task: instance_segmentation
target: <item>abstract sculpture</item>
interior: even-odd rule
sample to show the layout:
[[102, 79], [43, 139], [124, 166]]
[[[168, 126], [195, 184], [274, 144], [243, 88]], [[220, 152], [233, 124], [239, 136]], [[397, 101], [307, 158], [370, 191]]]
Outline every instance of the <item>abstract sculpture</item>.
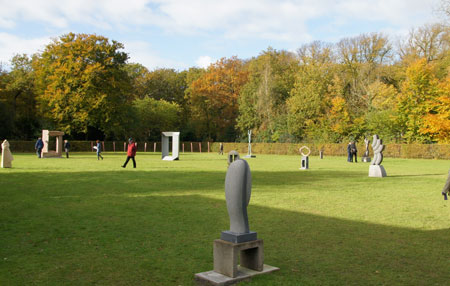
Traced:
[[243, 158], [254, 158], [257, 156], [253, 155], [252, 156], [251, 143], [251, 137], [252, 131], [250, 130], [248, 130], [249, 141], [248, 146], [248, 154]]
[[364, 153], [362, 158], [362, 162], [371, 162], [371, 158], [369, 156], [369, 143], [370, 141], [366, 138], [364, 138], [365, 147], [366, 149]]
[[226, 174], [225, 185], [225, 193], [226, 201], [230, 222], [230, 230], [221, 232], [221, 239], [214, 240], [214, 270], [195, 274], [195, 278], [199, 285], [231, 285], [243, 280], [249, 279], [253, 276], [279, 270], [279, 268], [270, 266], [264, 264], [263, 240], [257, 238], [256, 232], [250, 232], [247, 212], [247, 208], [250, 199], [252, 186], [250, 169], [248, 163], [244, 160], [238, 159], [231, 163]]
[[12, 162], [14, 159], [10, 150], [10, 146], [9, 142], [5, 139], [1, 145], [2, 150], [1, 161], [1, 168], [11, 168], [12, 166]]
[[230, 164], [225, 181], [225, 191], [227, 207], [230, 220], [230, 231], [223, 231], [220, 239], [236, 243], [248, 241], [252, 240], [256, 240], [257, 236], [256, 232], [250, 232], [247, 213], [247, 207], [250, 200], [252, 183], [250, 169], [248, 163], [244, 160], [237, 160]]
[[[161, 142], [162, 150], [162, 160], [170, 161], [179, 160], [179, 138], [180, 132], [162, 132], [162, 144]], [[169, 152], [169, 138], [172, 137], [172, 154], [170, 157]]]
[[[63, 139], [64, 132], [60, 131], [56, 131], [42, 130], [42, 141], [44, 142], [44, 146], [42, 150], [41, 157], [44, 158], [62, 158]], [[49, 150], [49, 147], [50, 137], [56, 137], [56, 150]]]
[[448, 176], [448, 177], [446, 182], [442, 191], [442, 195], [444, 196], [444, 200], [447, 200], [447, 195], [450, 195], [450, 170]]
[[[309, 169], [309, 156], [311, 152], [309, 148], [306, 146], [302, 146], [299, 150], [299, 151], [302, 156], [301, 163], [301, 168], [299, 169], [307, 170], [305, 169]], [[307, 149], [308, 153], [306, 154], [303, 153], [303, 149]]]
[[229, 152], [227, 156], [227, 164], [229, 165], [235, 161], [240, 159], [239, 153], [237, 151], [233, 150]]
[[384, 168], [381, 164], [383, 160], [383, 155], [382, 153], [385, 148], [385, 147], [382, 143], [382, 139], [379, 139], [378, 135], [373, 135], [372, 149], [373, 149], [374, 154], [374, 158], [369, 168], [369, 177], [385, 177], [387, 176], [386, 172]]

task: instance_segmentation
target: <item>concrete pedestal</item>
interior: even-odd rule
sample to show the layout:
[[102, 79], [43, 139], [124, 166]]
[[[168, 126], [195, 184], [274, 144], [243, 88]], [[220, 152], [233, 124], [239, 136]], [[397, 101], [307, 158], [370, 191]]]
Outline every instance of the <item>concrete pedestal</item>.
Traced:
[[245, 158], [256, 158], [256, 155], [247, 155], [245, 156], [243, 157]]
[[386, 177], [387, 175], [385, 170], [383, 166], [381, 165], [370, 165], [369, 170], [369, 177]]
[[361, 160], [363, 162], [371, 162], [371, 158], [369, 157], [362, 157]]
[[[214, 241], [214, 270], [206, 272], [198, 273], [194, 276], [198, 285], [231, 285], [256, 275], [267, 273], [279, 270], [278, 268], [263, 264], [264, 259], [263, 246], [263, 240], [257, 240], [240, 243], [234, 243], [218, 239]], [[239, 255], [241, 265], [238, 265]]]

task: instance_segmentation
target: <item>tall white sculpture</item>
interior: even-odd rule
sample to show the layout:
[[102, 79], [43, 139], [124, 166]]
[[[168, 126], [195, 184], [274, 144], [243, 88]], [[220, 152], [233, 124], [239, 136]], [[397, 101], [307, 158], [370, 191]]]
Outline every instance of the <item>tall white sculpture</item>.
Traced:
[[383, 160], [383, 156], [382, 152], [385, 148], [385, 147], [382, 143], [382, 139], [379, 139], [378, 135], [373, 135], [373, 137], [372, 148], [374, 153], [374, 157], [369, 168], [369, 177], [385, 177], [387, 176], [386, 172], [384, 168], [381, 164]]
[[252, 156], [251, 142], [251, 138], [252, 130], [248, 130], [248, 136], [249, 140], [248, 147], [248, 154], [243, 158], [254, 158], [257, 156], [253, 155]]
[[[175, 160], [179, 160], [179, 138], [180, 132], [162, 132], [162, 160], [172, 161]], [[172, 155], [169, 154], [169, 138], [172, 137]]]
[[13, 157], [9, 147], [11, 147], [10, 146], [9, 142], [5, 139], [1, 145], [2, 150], [1, 161], [1, 167], [4, 168], [11, 168], [12, 166]]

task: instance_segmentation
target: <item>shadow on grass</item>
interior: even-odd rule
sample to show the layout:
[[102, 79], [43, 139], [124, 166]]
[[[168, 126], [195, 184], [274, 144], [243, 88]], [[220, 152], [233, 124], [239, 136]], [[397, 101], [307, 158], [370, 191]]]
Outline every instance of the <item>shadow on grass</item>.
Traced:
[[[92, 174], [86, 173], [58, 173], [58, 181], [43, 184], [55, 177], [44, 174], [23, 178], [28, 188], [19, 183], [7, 190], [1, 189], [0, 240], [0, 285], [194, 285], [193, 277], [195, 273], [212, 269], [212, 242], [219, 237], [222, 230], [229, 229], [225, 201], [212, 199], [196, 194], [190, 194], [190, 190], [200, 190], [208, 194], [223, 190], [223, 172], [177, 172], [176, 177], [172, 172], [155, 172], [109, 172]], [[358, 222], [258, 206], [249, 205], [250, 229], [257, 232], [260, 239], [264, 239], [266, 263], [281, 268], [281, 272], [253, 279], [251, 285], [448, 285], [450, 274], [445, 268], [450, 258], [449, 238], [450, 230], [424, 231]], [[278, 173], [256, 172], [254, 176], [269, 182], [279, 180]], [[294, 176], [288, 172], [285, 176]]]

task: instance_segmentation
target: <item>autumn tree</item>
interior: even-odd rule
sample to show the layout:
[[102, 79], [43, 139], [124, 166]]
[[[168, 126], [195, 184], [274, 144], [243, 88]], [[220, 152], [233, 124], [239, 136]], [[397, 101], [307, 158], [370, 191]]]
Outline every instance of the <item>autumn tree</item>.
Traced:
[[202, 73], [197, 79], [193, 81], [186, 92], [188, 102], [191, 112], [192, 119], [195, 123], [198, 136], [215, 140], [233, 140], [235, 137], [234, 128], [238, 114], [238, 99], [242, 86], [246, 83], [248, 74], [245, 69], [245, 65], [239, 58], [233, 57], [228, 59], [224, 58], [209, 66], [206, 72]]
[[245, 137], [248, 129], [253, 130], [257, 140], [273, 142], [290, 140], [287, 125], [287, 111], [286, 102], [294, 85], [295, 77], [295, 73], [298, 67], [298, 62], [294, 54], [286, 51], [278, 51], [270, 48], [262, 53], [256, 58], [249, 61], [249, 80], [243, 88], [239, 98], [239, 114], [237, 126]]
[[44, 112], [56, 125], [60, 129], [69, 134], [80, 133], [87, 134], [88, 128], [92, 127], [100, 130], [110, 136], [124, 134], [128, 117], [127, 112], [131, 97], [130, 93], [131, 85], [128, 75], [124, 68], [128, 57], [126, 53], [122, 51], [124, 45], [115, 41], [110, 41], [103, 36], [70, 33], [53, 40], [40, 54], [36, 55], [33, 64], [37, 79], [37, 88]]

